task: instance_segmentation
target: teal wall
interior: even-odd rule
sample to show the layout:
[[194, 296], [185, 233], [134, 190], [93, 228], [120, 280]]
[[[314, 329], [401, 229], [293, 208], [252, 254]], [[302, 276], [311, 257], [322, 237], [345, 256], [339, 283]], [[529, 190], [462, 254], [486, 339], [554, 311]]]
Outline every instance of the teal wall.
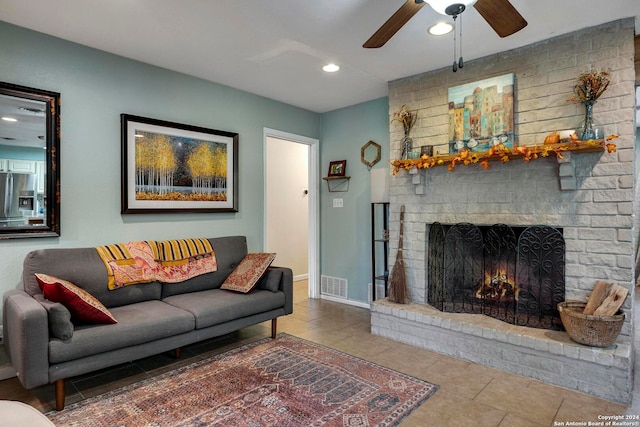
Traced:
[[[381, 161], [373, 167], [389, 169], [389, 117], [388, 98], [384, 97], [379, 99], [326, 113], [322, 117], [322, 134], [320, 171], [326, 176], [330, 161], [347, 160], [346, 175], [350, 176], [349, 190], [345, 192], [329, 192], [326, 184], [323, 180], [320, 194], [321, 266], [321, 274], [333, 277], [348, 279], [348, 299], [360, 302], [368, 302], [368, 285], [371, 281], [370, 204], [370, 173], [367, 168], [361, 161], [361, 147], [371, 140], [382, 146]], [[344, 208], [333, 208], [333, 198], [343, 198]]]
[[[131, 240], [176, 238], [194, 236], [247, 235], [250, 251], [263, 249], [263, 196], [263, 131], [265, 127], [320, 140], [321, 173], [325, 174], [330, 159], [348, 159], [347, 172], [352, 176], [350, 192], [342, 193], [346, 207], [340, 211], [325, 207], [330, 198], [321, 180], [321, 274], [347, 278], [350, 284], [349, 298], [366, 303], [369, 265], [369, 178], [367, 169], [360, 161], [360, 147], [371, 139], [383, 146], [383, 160], [375, 167], [387, 167], [389, 142], [387, 97], [325, 114], [315, 113], [225, 86], [156, 67], [32, 31], [0, 21], [0, 81], [44, 89], [61, 93], [61, 234], [58, 238], [40, 238], [0, 240], [0, 294], [20, 285], [23, 258], [30, 250], [49, 247], [84, 247]], [[120, 215], [120, 116], [124, 113], [239, 133], [239, 212], [216, 214], [162, 214]]]
[[[267, 127], [312, 138], [320, 138], [321, 115], [235, 89], [96, 50], [9, 24], [0, 21], [0, 81], [59, 92], [61, 96], [61, 235], [57, 238], [36, 238], [0, 241], [0, 294], [20, 284], [23, 258], [32, 249], [47, 247], [75, 247], [142, 239], [159, 239], [195, 236], [246, 235], [251, 251], [261, 250], [263, 246], [263, 128]], [[162, 214], [120, 215], [120, 116], [125, 113], [239, 133], [239, 212], [216, 214]]]

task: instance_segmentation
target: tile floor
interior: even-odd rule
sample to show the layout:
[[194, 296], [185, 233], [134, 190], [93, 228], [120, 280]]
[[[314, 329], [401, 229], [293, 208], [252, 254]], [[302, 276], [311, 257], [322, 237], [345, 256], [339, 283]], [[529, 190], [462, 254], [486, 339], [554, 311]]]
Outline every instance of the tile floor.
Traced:
[[[295, 282], [294, 314], [278, 320], [278, 330], [331, 347], [440, 385], [440, 389], [427, 401], [401, 423], [402, 427], [471, 426], [527, 427], [581, 425], [599, 421], [599, 416], [608, 415], [634, 414], [634, 405], [630, 408], [512, 374], [423, 350], [370, 334], [369, 310], [324, 300], [311, 300], [307, 298], [306, 281]], [[67, 404], [100, 394], [226, 350], [270, 335], [270, 323], [263, 323], [217, 339], [184, 348], [178, 361], [163, 354], [72, 379], [67, 382]], [[45, 386], [29, 391], [22, 388], [16, 378], [0, 380], [0, 398], [23, 401], [45, 412], [53, 407], [53, 386]]]

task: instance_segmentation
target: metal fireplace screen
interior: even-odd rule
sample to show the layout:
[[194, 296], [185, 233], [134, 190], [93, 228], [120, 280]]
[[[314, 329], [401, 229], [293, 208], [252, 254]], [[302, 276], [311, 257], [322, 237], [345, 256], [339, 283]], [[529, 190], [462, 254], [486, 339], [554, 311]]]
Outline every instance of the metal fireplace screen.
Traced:
[[511, 324], [548, 329], [563, 329], [556, 306], [565, 299], [565, 244], [561, 230], [548, 226], [512, 227], [502, 224], [490, 226], [478, 226], [467, 223], [452, 225], [434, 223], [430, 226], [428, 240], [428, 303], [442, 311], [484, 314]]

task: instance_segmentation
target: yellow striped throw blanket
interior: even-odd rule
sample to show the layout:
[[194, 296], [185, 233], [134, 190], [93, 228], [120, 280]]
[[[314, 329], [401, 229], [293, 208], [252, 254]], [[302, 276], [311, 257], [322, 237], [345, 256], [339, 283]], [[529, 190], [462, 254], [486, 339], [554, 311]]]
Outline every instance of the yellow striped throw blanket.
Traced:
[[177, 283], [207, 273], [217, 271], [217, 264], [215, 254], [209, 240], [203, 238], [187, 239], [161, 241], [141, 241], [122, 243], [95, 247], [106, 268], [108, 279], [108, 286], [110, 290], [117, 289], [129, 285], [159, 281], [167, 283]]

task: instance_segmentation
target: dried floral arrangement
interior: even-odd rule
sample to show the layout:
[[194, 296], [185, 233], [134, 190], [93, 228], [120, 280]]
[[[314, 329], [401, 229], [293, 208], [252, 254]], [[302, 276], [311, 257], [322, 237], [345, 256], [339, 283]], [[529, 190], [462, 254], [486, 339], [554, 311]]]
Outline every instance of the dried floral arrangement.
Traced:
[[573, 89], [573, 93], [569, 99], [569, 101], [577, 103], [585, 103], [594, 102], [604, 93], [611, 81], [611, 73], [610, 69], [600, 70], [592, 69], [591, 71], [581, 73], [577, 78]]
[[404, 130], [404, 134], [408, 136], [417, 119], [417, 112], [412, 112], [406, 105], [402, 105], [402, 107], [398, 110], [393, 113], [391, 123], [396, 121], [402, 124]]
[[617, 152], [616, 145], [610, 141], [619, 137], [616, 135], [611, 135], [603, 140], [578, 141], [575, 137], [568, 142], [538, 146], [519, 146], [515, 145], [513, 149], [509, 149], [502, 144], [497, 145], [484, 152], [472, 152], [467, 148], [454, 155], [448, 155], [440, 156], [439, 151], [433, 156], [422, 155], [419, 159], [396, 160], [391, 162], [394, 177], [401, 169], [409, 171], [414, 168], [421, 169], [426, 169], [436, 166], [448, 165], [448, 170], [452, 171], [458, 165], [480, 164], [485, 170], [489, 168], [489, 162], [498, 160], [505, 164], [513, 158], [521, 158], [526, 162], [540, 158], [548, 157], [553, 153], [559, 158], [563, 158], [562, 152], [574, 150], [602, 147], [610, 153]]

